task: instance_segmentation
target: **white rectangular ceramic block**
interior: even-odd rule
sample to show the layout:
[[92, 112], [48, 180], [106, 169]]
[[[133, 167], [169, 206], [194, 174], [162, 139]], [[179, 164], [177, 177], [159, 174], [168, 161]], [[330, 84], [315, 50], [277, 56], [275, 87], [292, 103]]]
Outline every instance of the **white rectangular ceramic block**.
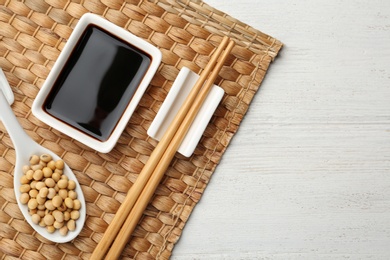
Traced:
[[[37, 118], [55, 129], [100, 152], [108, 152], [113, 148], [127, 124], [130, 118], [161, 63], [162, 55], [158, 48], [120, 27], [97, 15], [87, 13], [82, 16], [60, 54], [32, 105], [32, 112]], [[113, 116], [113, 111], [119, 111]], [[149, 59], [150, 63], [143, 61]], [[84, 59], [79, 57], [89, 57]], [[72, 83], [62, 83], [70, 81]]]
[[[168, 94], [147, 132], [149, 136], [157, 140], [161, 140], [161, 139], [171, 123], [193, 87], [200, 76], [184, 66], [179, 73]], [[178, 152], [187, 157], [191, 156], [200, 140], [209, 122], [224, 94], [224, 90], [218, 86], [214, 85], [211, 89], [180, 146]]]

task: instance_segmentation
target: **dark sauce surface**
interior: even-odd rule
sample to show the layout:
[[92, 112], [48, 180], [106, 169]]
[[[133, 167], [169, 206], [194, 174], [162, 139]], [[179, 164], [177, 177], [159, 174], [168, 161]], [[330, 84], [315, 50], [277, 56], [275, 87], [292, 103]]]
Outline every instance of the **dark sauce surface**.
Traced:
[[151, 62], [150, 58], [147, 54], [96, 26], [90, 25], [86, 29], [79, 40], [56, 81], [44, 104], [44, 108], [46, 112], [79, 130], [83, 131], [99, 140], [104, 141], [108, 139], [127, 106], [144, 76]]

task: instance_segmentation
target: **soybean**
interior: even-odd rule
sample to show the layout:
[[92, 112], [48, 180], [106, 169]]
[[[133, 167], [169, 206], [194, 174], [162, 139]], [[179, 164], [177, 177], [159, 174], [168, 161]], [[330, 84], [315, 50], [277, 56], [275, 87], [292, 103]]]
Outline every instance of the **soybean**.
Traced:
[[40, 220], [41, 220], [41, 216], [37, 214], [33, 214], [31, 217], [34, 224], [39, 224]]
[[68, 191], [65, 189], [60, 189], [58, 192], [59, 196], [63, 198], [63, 200], [67, 200], [65, 199], [68, 198]]
[[37, 208], [38, 207], [41, 205], [43, 205], [43, 208], [46, 201], [46, 197], [44, 197], [38, 196], [36, 199], [38, 204]]
[[43, 198], [46, 198], [48, 194], [48, 190], [49, 191], [47, 187], [42, 187], [44, 188], [41, 188], [39, 192], [39, 196]]
[[20, 192], [24, 193], [29, 192], [31, 188], [30, 185], [26, 184], [22, 184], [20, 187]]
[[55, 165], [57, 169], [62, 170], [63, 170], [64, 166], [64, 161], [60, 160], [59, 160], [55, 162]]
[[44, 221], [46, 225], [46, 226], [50, 226], [54, 223], [54, 219], [53, 215], [49, 214], [48, 214], [44, 217]]
[[55, 187], [56, 183], [54, 179], [52, 178], [47, 178], [45, 181], [45, 185], [50, 188], [51, 188]]
[[47, 163], [47, 167], [49, 167], [53, 172], [56, 168], [55, 161], [51, 160], [51, 161]]
[[23, 184], [28, 184], [30, 181], [27, 177], [26, 175], [23, 175], [20, 180], [20, 183]]
[[46, 226], [47, 231], [50, 233], [54, 233], [56, 229], [55, 228], [54, 226]]
[[80, 212], [77, 210], [75, 210], [70, 213], [71, 217], [71, 219], [75, 220], [79, 219], [80, 215]]
[[38, 191], [35, 189], [30, 189], [29, 193], [28, 193], [31, 198], [36, 198], [38, 194]]
[[56, 194], [56, 192], [54, 188], [49, 188], [48, 191], [47, 197], [48, 199], [52, 199]]
[[51, 168], [47, 167], [44, 167], [42, 170], [44, 177], [47, 178], [51, 177], [53, 172]]
[[75, 224], [75, 220], [74, 219], [70, 219], [67, 223], [67, 226], [68, 230], [72, 231], [75, 230], [76, 226]]
[[59, 229], [63, 227], [64, 225], [64, 223], [62, 222], [55, 221], [53, 225], [56, 229]]
[[32, 155], [30, 158], [30, 163], [31, 165], [35, 165], [39, 163], [40, 158], [36, 155]]
[[68, 181], [64, 179], [62, 179], [57, 182], [58, 188], [63, 189], [67, 188], [68, 184]]
[[68, 183], [68, 187], [66, 187], [70, 190], [74, 190], [76, 187], [76, 182], [72, 180], [69, 180]]
[[38, 205], [38, 204], [37, 200], [33, 198], [32, 200], [31, 198], [28, 202], [28, 208], [31, 209], [36, 209]]
[[26, 178], [30, 181], [33, 179], [33, 175], [34, 171], [30, 169], [31, 170], [28, 170], [25, 174]]
[[64, 214], [61, 212], [57, 210], [54, 210], [52, 214], [56, 221], [61, 222], [65, 221], [64, 220]]
[[64, 225], [61, 229], [60, 227], [59, 233], [60, 231], [60, 234], [64, 236], [68, 233], [68, 229], [67, 226]]
[[43, 176], [43, 174], [42, 170], [36, 170], [33, 174], [33, 179], [38, 181], [42, 180]]
[[35, 187], [38, 191], [39, 190], [46, 186], [44, 182], [40, 181], [38, 182], [36, 182]]
[[63, 199], [58, 195], [56, 195], [52, 200], [52, 202], [53, 206], [57, 208], [58, 207], [60, 207], [63, 201]]
[[68, 193], [68, 197], [74, 200], [75, 199], [77, 199], [77, 193], [73, 190], [69, 190]]
[[40, 160], [45, 163], [47, 163], [52, 160], [52, 157], [50, 155], [46, 154], [42, 154], [40, 157]]
[[27, 204], [30, 199], [30, 197], [28, 193], [22, 193], [20, 197], [20, 200], [22, 204]]
[[73, 201], [73, 209], [75, 210], [79, 210], [81, 208], [81, 204], [80, 200], [76, 199], [74, 200]]

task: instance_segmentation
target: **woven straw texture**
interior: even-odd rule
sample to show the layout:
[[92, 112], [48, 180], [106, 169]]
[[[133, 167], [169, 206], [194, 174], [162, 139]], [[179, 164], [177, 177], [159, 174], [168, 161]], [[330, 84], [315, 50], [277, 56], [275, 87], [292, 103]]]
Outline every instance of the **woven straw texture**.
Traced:
[[[74, 241], [63, 244], [52, 243], [35, 233], [24, 219], [16, 203], [13, 190], [13, 173], [15, 154], [12, 143], [2, 124], [0, 128], [0, 259], [88, 259], [152, 151], [158, 142], [148, 137], [146, 132], [168, 92], [181, 67], [186, 66], [200, 74], [224, 34], [228, 35], [237, 43], [216, 81], [225, 91], [225, 95], [207, 128], [193, 156], [189, 158], [176, 155], [143, 215], [136, 229], [122, 254], [122, 259], [168, 259], [194, 207], [199, 200], [211, 176], [239, 125], [271, 62], [276, 56], [282, 45], [279, 41], [209, 6], [201, 1], [167, 0], [155, 1], [129, 0], [125, 2], [113, 0], [0, 0], [0, 66], [4, 71], [15, 95], [15, 103], [11, 106], [23, 127], [34, 140], [62, 156], [76, 174], [84, 192], [87, 204], [87, 220], [81, 233]], [[31, 114], [31, 105], [54, 63], [80, 17], [87, 12], [98, 14], [158, 47], [164, 56], [161, 65], [115, 148], [107, 154], [98, 153], [40, 122]]]

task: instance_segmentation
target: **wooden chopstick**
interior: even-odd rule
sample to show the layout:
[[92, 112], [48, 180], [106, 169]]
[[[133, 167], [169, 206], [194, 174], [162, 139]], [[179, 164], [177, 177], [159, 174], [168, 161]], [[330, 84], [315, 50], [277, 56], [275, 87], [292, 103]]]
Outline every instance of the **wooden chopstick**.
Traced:
[[91, 256], [91, 259], [102, 259], [110, 246], [112, 242], [117, 235], [122, 226], [137, 200], [147, 183], [168, 147], [191, 107], [194, 101], [215, 64], [228, 43], [228, 38], [224, 37], [220, 45], [217, 49], [196, 83], [185, 102], [179, 111], [174, 120], [152, 153], [132, 187], [131, 187], [124, 200], [104, 234]]
[[231, 41], [224, 52], [210, 76], [204, 84], [203, 87], [199, 93], [185, 118], [173, 138], [145, 187], [132, 210], [131, 211], [126, 220], [106, 257], [108, 259], [116, 259], [119, 257], [149, 202], [169, 165], [186, 134], [190, 126], [208, 94], [223, 65], [224, 62], [234, 46], [234, 42]]

